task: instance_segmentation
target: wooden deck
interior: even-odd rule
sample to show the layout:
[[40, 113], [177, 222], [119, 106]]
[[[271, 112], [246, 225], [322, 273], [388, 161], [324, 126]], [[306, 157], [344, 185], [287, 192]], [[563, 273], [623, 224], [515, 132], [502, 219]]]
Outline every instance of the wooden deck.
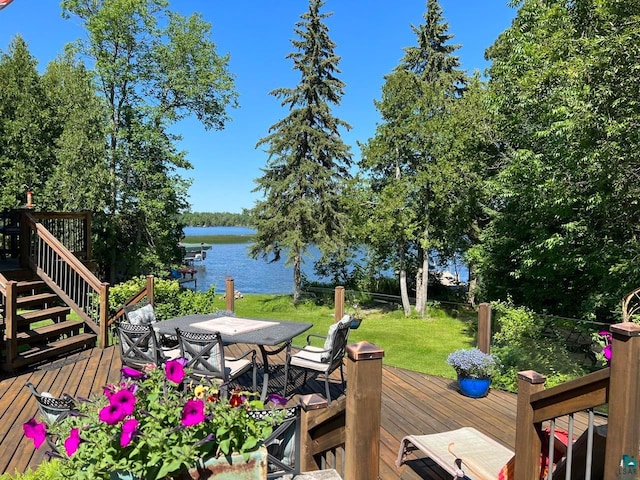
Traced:
[[[473, 426], [513, 450], [515, 442], [516, 396], [502, 391], [492, 390], [486, 398], [470, 399], [459, 394], [454, 381], [391, 367], [384, 366], [383, 370], [382, 417], [380, 451], [380, 480], [404, 479], [408, 480], [421, 479], [450, 480], [450, 476], [428, 460], [413, 460], [399, 469], [394, 466], [400, 441], [404, 435], [436, 433], [464, 426]], [[0, 381], [0, 473], [26, 470], [32, 468], [45, 459], [44, 447], [34, 451], [32, 442], [23, 436], [22, 424], [37, 414], [37, 406], [24, 384], [28, 381], [34, 384], [39, 391], [48, 391], [56, 396], [65, 392], [76, 397], [88, 397], [93, 393], [99, 393], [103, 385], [117, 381], [121, 364], [117, 347], [110, 347], [104, 350], [97, 348], [73, 355], [64, 360]], [[576, 421], [576, 430], [585, 429], [583, 418]], [[339, 394], [340, 387], [336, 384], [332, 393]]]

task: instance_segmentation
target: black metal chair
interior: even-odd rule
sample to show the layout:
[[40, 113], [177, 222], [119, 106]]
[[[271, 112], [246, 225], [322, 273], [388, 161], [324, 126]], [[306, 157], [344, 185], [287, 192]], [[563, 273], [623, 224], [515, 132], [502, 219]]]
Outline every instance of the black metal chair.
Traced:
[[140, 369], [149, 364], [161, 365], [165, 359], [159, 346], [156, 333], [151, 324], [136, 325], [125, 322], [121, 322], [116, 325], [116, 330], [119, 341], [119, 346], [122, 364], [136, 369]]
[[[290, 347], [287, 351], [285, 367], [284, 396], [287, 396], [287, 391], [290, 369], [296, 369], [304, 372], [303, 382], [306, 383], [308, 373], [320, 374], [324, 376], [326, 399], [331, 405], [331, 398], [329, 384], [329, 375], [339, 367], [343, 389], [345, 384], [343, 368], [343, 360], [345, 353], [350, 329], [351, 317], [345, 316], [342, 320], [331, 325], [327, 336], [311, 334], [307, 335], [307, 345], [303, 347]], [[311, 341], [313, 337], [325, 339], [324, 347], [320, 348], [312, 345]], [[291, 348], [299, 349], [295, 354], [291, 355]]]
[[31, 392], [37, 403], [38, 409], [43, 419], [50, 424], [61, 420], [68, 416], [69, 412], [75, 408], [75, 400], [67, 394], [64, 394], [60, 397], [55, 397], [46, 392], [39, 393], [32, 383], [26, 381], [25, 385]]
[[[284, 475], [296, 475], [300, 473], [300, 405], [286, 408], [287, 414], [285, 419], [279, 425], [275, 426], [272, 433], [263, 443], [267, 449], [268, 455], [267, 465], [268, 473], [267, 477], [269, 480], [274, 479], [284, 478]], [[271, 414], [272, 410], [250, 410], [248, 414], [257, 419], [261, 419]]]
[[234, 358], [224, 356], [224, 346], [220, 332], [204, 333], [185, 331], [176, 328], [176, 333], [181, 356], [187, 360], [186, 368], [191, 370], [191, 375], [197, 379], [220, 380], [220, 392], [223, 397], [228, 396], [228, 384], [251, 370], [252, 374], [252, 385], [254, 392], [257, 387], [257, 375], [256, 352], [252, 349], [245, 351], [241, 356]]

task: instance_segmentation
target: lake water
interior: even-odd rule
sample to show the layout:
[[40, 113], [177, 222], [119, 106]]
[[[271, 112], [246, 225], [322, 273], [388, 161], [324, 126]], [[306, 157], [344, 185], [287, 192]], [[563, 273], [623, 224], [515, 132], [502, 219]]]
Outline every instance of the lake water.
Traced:
[[[233, 277], [235, 289], [243, 293], [288, 294], [293, 293], [293, 269], [284, 265], [284, 258], [277, 262], [270, 263], [262, 259], [253, 259], [247, 254], [251, 243], [237, 243], [235, 244], [213, 244], [211, 249], [206, 251], [206, 258], [202, 261], [194, 262], [194, 268], [198, 270], [197, 277], [197, 291], [204, 291], [214, 284], [217, 293], [224, 293], [226, 277]], [[185, 227], [184, 232], [186, 237], [200, 235], [248, 235], [255, 232], [251, 229], [244, 227]], [[303, 272], [311, 280], [318, 279], [313, 273], [313, 258], [309, 258], [303, 265]]]
[[[197, 291], [205, 291], [213, 284], [217, 293], [224, 293], [226, 277], [234, 278], [235, 289], [243, 293], [284, 294], [291, 294], [293, 290], [293, 269], [284, 265], [285, 261], [284, 256], [279, 262], [270, 263], [262, 259], [253, 259], [247, 254], [251, 243], [235, 243], [233, 244], [213, 244], [211, 249], [206, 251], [206, 258], [202, 261], [194, 262], [193, 267], [198, 270], [197, 277]], [[248, 235], [253, 234], [254, 230], [244, 227], [186, 227], [184, 231], [185, 237], [208, 235]], [[313, 271], [313, 262], [318, 258], [319, 254], [317, 249], [312, 248], [302, 267], [303, 273], [310, 281], [322, 281]], [[467, 281], [468, 271], [464, 265], [458, 264], [458, 273], [462, 281]], [[454, 266], [450, 264], [444, 268], [454, 273]]]

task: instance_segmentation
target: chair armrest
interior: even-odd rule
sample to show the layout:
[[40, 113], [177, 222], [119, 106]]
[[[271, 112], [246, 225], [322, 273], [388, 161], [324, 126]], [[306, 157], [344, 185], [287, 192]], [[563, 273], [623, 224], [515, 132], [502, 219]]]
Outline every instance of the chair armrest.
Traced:
[[251, 354], [251, 361], [254, 365], [255, 363], [256, 355], [256, 351], [253, 349], [249, 349], [238, 356], [234, 356], [233, 359], [238, 360], [246, 357]]
[[307, 345], [311, 345], [311, 338], [319, 338], [323, 340], [326, 340], [327, 336], [325, 335], [314, 334], [310, 334], [308, 335], [307, 336]]

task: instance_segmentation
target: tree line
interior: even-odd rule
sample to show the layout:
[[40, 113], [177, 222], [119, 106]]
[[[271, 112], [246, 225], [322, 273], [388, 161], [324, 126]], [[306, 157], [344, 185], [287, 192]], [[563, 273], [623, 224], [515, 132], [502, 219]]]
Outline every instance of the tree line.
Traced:
[[235, 226], [252, 227], [251, 213], [244, 211], [241, 213], [219, 212], [190, 212], [184, 213], [179, 216], [179, 222], [187, 226]]
[[[351, 125], [331, 113], [344, 95], [337, 54], [326, 23], [325, 1], [311, 0], [294, 27], [293, 52], [287, 56], [299, 74], [299, 84], [270, 92], [288, 111], [255, 146], [266, 150], [269, 159], [255, 187], [264, 197], [241, 216], [258, 230], [251, 255], [277, 261], [282, 255], [294, 268], [294, 299], [300, 298], [300, 259], [311, 244], [323, 252], [317, 267], [336, 283], [356, 282], [362, 290], [375, 289], [379, 271], [393, 269], [406, 313], [425, 314], [434, 259], [464, 258], [469, 267], [472, 297], [477, 301], [504, 300], [556, 315], [609, 319], [623, 295], [640, 284], [636, 259], [640, 256], [639, 157], [640, 80], [636, 60], [640, 51], [640, 4], [610, 0], [513, 0], [517, 12], [513, 22], [485, 52], [492, 65], [484, 73], [467, 74], [460, 67], [456, 46], [438, 0], [427, 0], [423, 23], [411, 26], [416, 44], [402, 48], [399, 64], [385, 76], [380, 98], [374, 101], [380, 117], [374, 136], [360, 143], [361, 157], [356, 159], [340, 137]], [[187, 181], [174, 169], [191, 167], [167, 127], [186, 115], [196, 115], [207, 128], [223, 128], [237, 97], [226, 56], [217, 55], [206, 21], [170, 14], [165, 0], [95, 3], [88, 0], [64, 0], [62, 11], [83, 21], [88, 39], [69, 48], [40, 75], [25, 43], [18, 36], [0, 59], [0, 209], [23, 204], [25, 184], [35, 189], [38, 206], [51, 210], [91, 209], [96, 217], [96, 250], [106, 275], [150, 273], [172, 263], [183, 224], [208, 224], [207, 214], [188, 213]], [[352, 267], [364, 247], [370, 264]], [[187, 62], [201, 62], [192, 69], [181, 68]], [[202, 54], [182, 57], [189, 49]], [[215, 223], [238, 220], [221, 217]], [[160, 13], [170, 20], [158, 23]]]

